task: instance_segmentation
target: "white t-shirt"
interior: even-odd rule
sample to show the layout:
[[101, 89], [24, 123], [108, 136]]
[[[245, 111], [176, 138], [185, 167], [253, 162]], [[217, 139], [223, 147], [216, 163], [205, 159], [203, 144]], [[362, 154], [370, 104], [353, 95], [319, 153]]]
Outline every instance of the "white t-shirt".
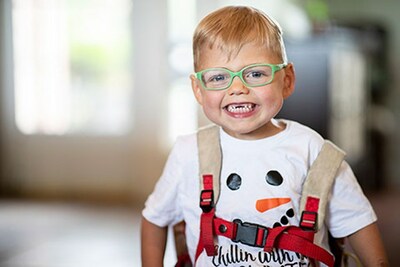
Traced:
[[[299, 225], [299, 205], [303, 185], [309, 168], [317, 156], [324, 142], [323, 138], [313, 130], [296, 122], [285, 120], [280, 120], [287, 125], [285, 130], [271, 137], [258, 140], [241, 140], [232, 137], [220, 129], [220, 135], [223, 158], [220, 182], [221, 190], [216, 209], [216, 216], [228, 220], [239, 219], [244, 222], [255, 223], [268, 227], [294, 225]], [[161, 177], [157, 183], [155, 189], [146, 202], [143, 216], [149, 221], [161, 227], [175, 224], [183, 220], [186, 222], [186, 237], [190, 256], [193, 262], [199, 238], [200, 220], [201, 210], [199, 206], [199, 173], [196, 135], [192, 134], [178, 138], [170, 154]], [[325, 225], [335, 237], [345, 237], [376, 221], [376, 216], [369, 202], [364, 195], [349, 165], [343, 161], [334, 183], [325, 221]], [[274, 250], [268, 253], [258, 248], [234, 242], [224, 237], [218, 236], [218, 256], [208, 257], [204, 250], [197, 261], [196, 266], [307, 266], [309, 260], [293, 252]], [[324, 226], [315, 237], [316, 243], [328, 249], [326, 228]]]

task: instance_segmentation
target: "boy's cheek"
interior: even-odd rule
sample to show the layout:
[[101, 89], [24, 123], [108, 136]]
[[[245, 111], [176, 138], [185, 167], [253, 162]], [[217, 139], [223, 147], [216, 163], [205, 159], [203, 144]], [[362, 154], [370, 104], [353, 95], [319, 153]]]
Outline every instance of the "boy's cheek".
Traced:
[[220, 95], [221, 92], [217, 91], [202, 91], [202, 98], [203, 106], [206, 106], [211, 109], [219, 109], [221, 104], [222, 98]]

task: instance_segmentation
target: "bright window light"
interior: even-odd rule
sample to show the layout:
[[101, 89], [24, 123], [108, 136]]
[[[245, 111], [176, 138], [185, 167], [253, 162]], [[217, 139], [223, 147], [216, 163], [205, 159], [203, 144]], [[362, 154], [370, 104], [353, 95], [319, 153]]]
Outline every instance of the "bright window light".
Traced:
[[168, 111], [168, 123], [169, 143], [173, 142], [177, 136], [194, 131], [198, 127], [197, 114], [197, 110], [198, 106], [192, 93], [189, 76], [193, 71], [193, 64], [191, 43], [192, 37], [196, 22], [196, 0], [168, 0], [168, 35], [170, 44], [168, 58], [170, 69], [169, 75], [171, 79], [169, 90]]
[[72, 0], [13, 0], [13, 30], [15, 109], [15, 118], [18, 129], [25, 134], [96, 134], [115, 135], [127, 133], [132, 125], [130, 106], [132, 102], [132, 70], [131, 0], [90, 0], [86, 1]]
[[169, 141], [171, 142], [175, 141], [176, 137], [180, 135], [189, 133], [193, 131], [197, 128], [198, 124], [197, 117], [197, 103], [190, 88], [189, 78], [178, 80], [172, 85], [169, 96]]

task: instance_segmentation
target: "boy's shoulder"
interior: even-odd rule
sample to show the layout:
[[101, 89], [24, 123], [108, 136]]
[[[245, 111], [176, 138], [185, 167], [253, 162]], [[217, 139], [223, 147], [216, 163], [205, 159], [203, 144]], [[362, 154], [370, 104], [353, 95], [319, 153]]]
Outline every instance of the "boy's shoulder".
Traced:
[[190, 132], [192, 133], [183, 134], [178, 136], [175, 141], [172, 150], [172, 152], [180, 152], [178, 153], [184, 156], [190, 154], [197, 153], [197, 141], [196, 132]]

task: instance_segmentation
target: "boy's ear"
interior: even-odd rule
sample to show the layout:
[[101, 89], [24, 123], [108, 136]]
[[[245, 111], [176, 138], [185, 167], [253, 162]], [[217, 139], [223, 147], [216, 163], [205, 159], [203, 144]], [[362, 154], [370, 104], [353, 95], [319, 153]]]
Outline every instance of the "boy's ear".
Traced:
[[202, 104], [202, 93], [200, 85], [198, 80], [193, 74], [191, 75], [190, 76], [192, 89], [195, 97], [197, 101], [201, 106]]
[[284, 80], [283, 97], [284, 99], [288, 98], [294, 91], [295, 87], [295, 79], [296, 81], [294, 66], [292, 63], [290, 63], [284, 68], [285, 74]]

